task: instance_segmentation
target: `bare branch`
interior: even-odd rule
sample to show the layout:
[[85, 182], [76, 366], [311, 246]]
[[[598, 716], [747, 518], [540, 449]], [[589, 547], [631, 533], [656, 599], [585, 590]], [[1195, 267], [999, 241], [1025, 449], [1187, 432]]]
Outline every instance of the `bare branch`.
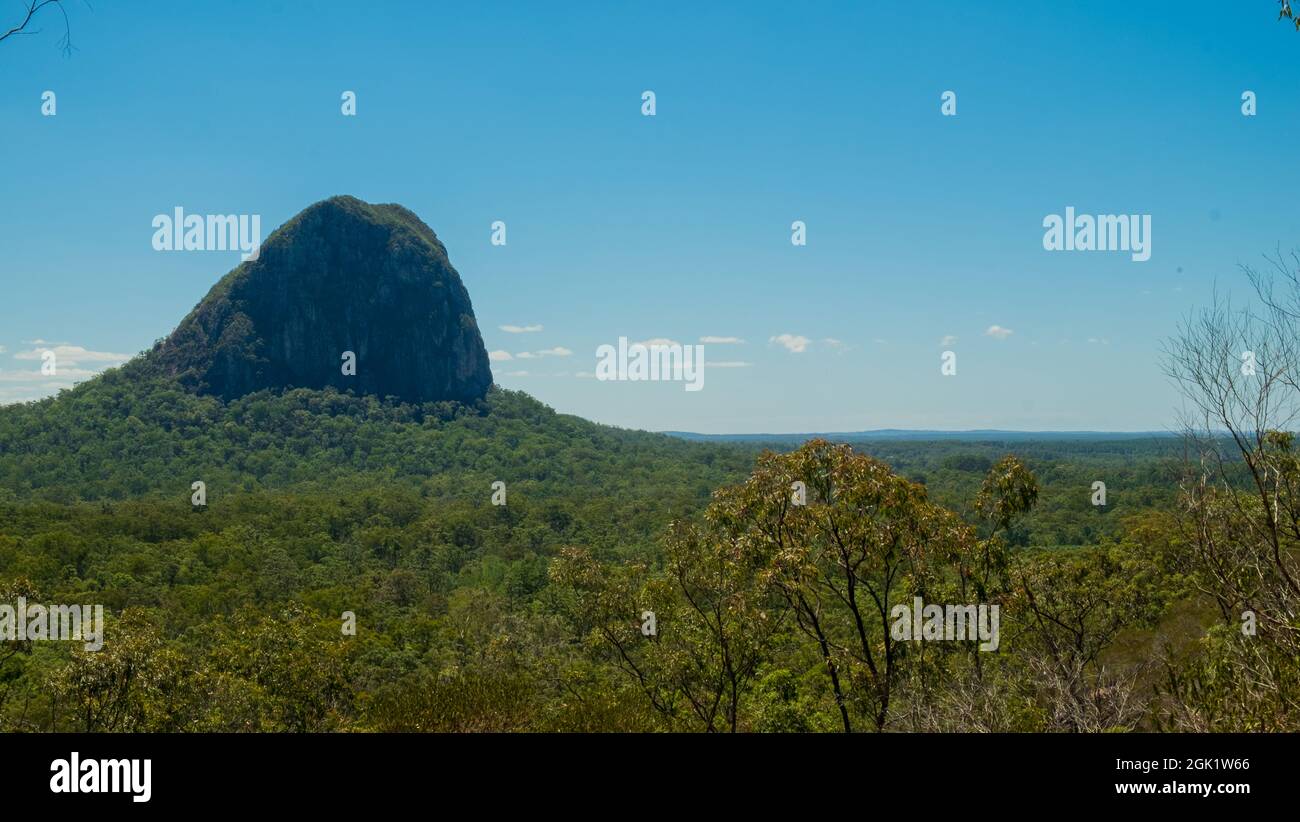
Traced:
[[75, 49], [71, 42], [70, 21], [61, 0], [31, 0], [26, 4], [25, 15], [21, 22], [0, 35], [0, 42], [16, 34], [37, 34], [40, 30], [28, 31], [27, 27], [39, 11], [46, 6], [53, 5], [59, 10], [62, 15], [64, 23], [64, 33], [58, 42], [58, 46], [65, 55], [70, 55]]

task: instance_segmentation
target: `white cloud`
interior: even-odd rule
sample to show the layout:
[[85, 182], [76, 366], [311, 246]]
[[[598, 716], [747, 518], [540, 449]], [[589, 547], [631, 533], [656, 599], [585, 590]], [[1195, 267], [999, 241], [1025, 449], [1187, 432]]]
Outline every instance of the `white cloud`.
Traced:
[[641, 341], [633, 344], [649, 347], [654, 346], [665, 346], [667, 347], [680, 345], [680, 343], [672, 339], [659, 337]]
[[130, 359], [133, 355], [91, 350], [67, 343], [49, 343], [38, 339], [23, 342], [27, 345], [41, 346], [34, 349], [16, 352], [11, 356], [18, 361], [40, 361], [44, 367], [43, 354], [48, 351], [54, 352], [55, 373], [47, 375], [40, 370], [0, 370], [0, 403], [22, 402], [41, 399], [52, 395], [65, 388], [72, 388], [76, 383], [95, 376], [107, 368], [116, 366]]
[[503, 350], [489, 351], [489, 360], [495, 362], [504, 361], [508, 361], [513, 359], [512, 355], [507, 351]]
[[567, 357], [573, 355], [573, 351], [560, 345], [552, 348], [531, 352], [519, 352], [514, 355], [519, 359], [538, 359], [549, 356]]
[[1094, 337], [1088, 339], [1088, 343], [1093, 344], [1109, 345], [1109, 338], [1098, 338]]
[[503, 376], [514, 377], [520, 377], [529, 376], [530, 372], [526, 370], [521, 370], [517, 371], [508, 372]]
[[698, 342], [706, 344], [742, 344], [746, 341], [738, 337], [722, 336], [701, 336]]
[[44, 375], [39, 370], [29, 371], [0, 371], [0, 405], [38, 400], [54, 395], [60, 390], [72, 388], [77, 381], [96, 375], [99, 372], [70, 368], [59, 368], [55, 375]]
[[[100, 362], [105, 363], [124, 362], [130, 359], [133, 355], [89, 350], [83, 347], [66, 344], [58, 344], [16, 353], [12, 356], [17, 360], [41, 360], [45, 351], [53, 351], [56, 356], [56, 361], [58, 365], [73, 364], [84, 362]], [[32, 341], [32, 344], [41, 345], [41, 341]]]
[[985, 336], [993, 337], [994, 339], [1003, 340], [1009, 337], [1014, 333], [1011, 329], [1005, 328], [995, 324], [991, 326], [984, 332]]
[[93, 370], [58, 367], [54, 375], [47, 375], [38, 370], [30, 371], [10, 371], [0, 370], [0, 382], [35, 383], [44, 384], [61, 380], [76, 379], [83, 379], [95, 376], [101, 372]]
[[49, 383], [41, 386], [37, 389], [29, 388], [11, 388], [0, 386], [0, 405], [33, 401], [43, 399], [53, 395], [63, 389], [69, 389], [73, 387], [72, 383], [58, 382], [60, 383]]
[[751, 367], [753, 363], [741, 361], [719, 361], [715, 362], [704, 362], [705, 367], [718, 368], [740, 368]]
[[794, 335], [786, 333], [769, 338], [769, 344], [773, 343], [777, 343], [783, 346], [792, 353], [803, 353], [811, 342], [808, 338], [800, 335]]
[[943, 347], [948, 347], [954, 345], [958, 339], [955, 335], [946, 335], [941, 338], [939, 345]]
[[509, 325], [503, 325], [499, 326], [500, 330], [514, 334], [539, 332], [543, 330], [543, 324], [534, 324], [525, 326]]

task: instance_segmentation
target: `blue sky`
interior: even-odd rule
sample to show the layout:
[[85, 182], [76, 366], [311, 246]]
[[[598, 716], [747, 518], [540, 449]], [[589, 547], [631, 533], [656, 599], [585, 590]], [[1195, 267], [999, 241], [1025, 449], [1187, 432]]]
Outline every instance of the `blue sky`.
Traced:
[[[492, 364], [497, 382], [594, 421], [655, 430], [779, 432], [881, 428], [1159, 430], [1173, 425], [1179, 397], [1160, 372], [1160, 344], [1213, 289], [1242, 291], [1238, 266], [1297, 243], [1295, 138], [1300, 132], [1300, 34], [1276, 19], [1276, 4], [1199, 2], [728, 4], [483, 4], [295, 2], [104, 2], [70, 6], [74, 55], [59, 53], [60, 17], [42, 14], [41, 32], [0, 42], [0, 141], [6, 161], [0, 207], [0, 404], [44, 395], [145, 348], [166, 333], [239, 258], [236, 252], [156, 253], [151, 219], [180, 205], [188, 212], [261, 214], [264, 234], [312, 202], [338, 193], [409, 206], [439, 234], [470, 292], [488, 350], [513, 356]], [[745, 341], [706, 347], [706, 387], [591, 380], [597, 347], [622, 337], [695, 343], [708, 336]], [[1042, 220], [1070, 205], [1081, 213], [1151, 214], [1152, 256], [1140, 264], [1121, 252], [1045, 252]], [[32, 351], [61, 344], [58, 378], [42, 378]], [[340, 115], [342, 91], [357, 92], [357, 117]], [[940, 375], [940, 352], [957, 352], [957, 375]], [[939, 113], [944, 90], [957, 92], [957, 117]], [[492, 221], [507, 222], [507, 246], [490, 244]], [[57, 116], [41, 116], [42, 91], [56, 91]], [[807, 246], [790, 244], [792, 221], [807, 223]], [[642, 91], [656, 92], [657, 116], [641, 116]], [[1241, 115], [1242, 91], [1257, 94], [1258, 115]], [[19, 2], [0, 0], [0, 25], [21, 12]]]

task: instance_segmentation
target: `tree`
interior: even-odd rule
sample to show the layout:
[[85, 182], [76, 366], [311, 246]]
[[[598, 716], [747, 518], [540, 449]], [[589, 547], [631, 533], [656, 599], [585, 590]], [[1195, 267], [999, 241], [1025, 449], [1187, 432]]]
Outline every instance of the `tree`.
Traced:
[[[3, 728], [3, 708], [17, 685], [21, 683], [24, 672], [24, 660], [32, 651], [32, 641], [26, 637], [15, 635], [14, 641], [9, 641], [4, 637], [0, 637], [0, 728]], [[6, 583], [0, 582], [0, 604], [14, 604], [21, 597], [29, 601], [39, 601], [39, 593], [29, 580], [22, 577]]]
[[164, 732], [182, 730], [187, 671], [182, 655], [168, 645], [151, 616], [141, 609], [129, 609], [106, 627], [104, 647], [94, 652], [76, 647], [69, 663], [53, 675], [50, 684], [58, 699], [53, 730], [67, 730], [56, 723], [65, 716], [79, 732]]
[[55, 6], [62, 15], [64, 24], [64, 33], [58, 42], [58, 46], [66, 55], [70, 55], [74, 48], [71, 41], [70, 28], [70, 22], [62, 0], [29, 0], [26, 4], [23, 19], [0, 36], [0, 42], [14, 35], [23, 34], [39, 33], [39, 30], [30, 32], [27, 28], [39, 11], [48, 6]]
[[1284, 18], [1293, 20], [1296, 30], [1300, 32], [1300, 17], [1293, 14], [1290, 0], [1278, 0], [1280, 7], [1279, 20]]
[[[895, 474], [886, 463], [824, 440], [813, 440], [790, 454], [763, 453], [747, 482], [718, 490], [701, 523], [674, 522], [666, 539], [664, 568], [600, 563], [583, 549], [568, 549], [551, 565], [551, 579], [565, 595], [576, 629], [637, 682], [655, 709], [673, 724], [688, 716], [703, 730], [738, 729], [744, 700], [756, 689], [754, 727], [807, 727], [810, 704], [787, 671], [763, 668], [784, 650], [783, 663], [802, 658], [809, 645], [825, 674], [840, 729], [850, 733], [863, 719], [876, 730], [885, 730], [904, 668], [919, 686], [912, 703], [923, 702], [944, 672], [940, 660], [965, 647], [977, 658], [967, 666], [979, 673], [977, 642], [950, 643], [928, 657], [924, 642], [914, 646], [893, 636], [897, 605], [912, 607], [917, 596], [939, 603], [951, 598], [982, 605], [1007, 590], [1005, 531], [1035, 504], [1039, 488], [1031, 472], [1013, 456], [993, 464], [975, 503], [988, 531], [982, 538], [955, 514], [929, 501], [925, 487]], [[796, 651], [781, 647], [783, 620], [808, 642]], [[658, 630], [647, 637], [636, 616], [653, 611]]]
[[[843, 731], [851, 733], [858, 717], [864, 717], [878, 731], [887, 727], [896, 686], [909, 655], [907, 643], [893, 638], [894, 605], [911, 603], [913, 597], [936, 599], [952, 589], [956, 578], [962, 594], [987, 595], [999, 562], [993, 555], [993, 536], [983, 542], [957, 515], [929, 501], [925, 487], [896, 475], [886, 463], [853, 451], [849, 446], [815, 439], [790, 454], [763, 453], [753, 474], [745, 484], [719, 491], [705, 517], [733, 543], [754, 554], [765, 566], [764, 579], [788, 606], [798, 628], [816, 645], [833, 692]], [[991, 515], [1006, 525], [1033, 503], [1037, 493], [1030, 474], [1014, 460], [1004, 460], [992, 469], [997, 473], [981, 499]], [[802, 482], [807, 498], [800, 500], [792, 489]]]
[[1151, 623], [1161, 610], [1150, 578], [1155, 569], [1143, 560], [1130, 555], [1127, 548], [1090, 547], [1079, 551], [1045, 551], [1021, 557], [1014, 568], [1013, 613], [1016, 618], [1017, 637], [1015, 646], [1029, 670], [1047, 710], [1048, 729], [1076, 732], [1095, 732], [1119, 728], [1128, 729], [1142, 710], [1133, 694], [1134, 675], [1120, 676], [1102, 666], [1099, 659], [1123, 630]]
[[583, 549], [566, 549], [551, 565], [551, 579], [568, 591], [573, 614], [589, 635], [613, 649], [613, 662], [636, 680], [655, 709], [672, 723], [686, 719], [706, 731], [739, 730], [742, 700], [751, 690], [760, 667], [770, 653], [770, 639], [781, 623], [781, 615], [761, 581], [757, 557], [740, 545], [690, 523], [673, 523], [666, 538], [664, 569], [651, 573], [643, 566], [612, 567], [596, 561]]
[[[1184, 425], [1189, 450], [1182, 491], [1183, 562], [1196, 588], [1215, 604], [1225, 630], [1252, 625], [1248, 643], [1218, 643], [1219, 651], [1238, 654], [1237, 664], [1244, 675], [1253, 661], [1266, 665], [1300, 658], [1300, 457], [1293, 434], [1300, 415], [1300, 256], [1294, 253], [1288, 258], [1279, 254], [1264, 271], [1243, 267], [1257, 299], [1248, 309], [1238, 309], [1217, 293], [1211, 305], [1189, 318], [1166, 347], [1166, 371], [1181, 387], [1189, 405]], [[1274, 682], [1270, 697], [1250, 696], [1257, 702], [1271, 700], [1275, 711], [1293, 710], [1300, 697], [1286, 679], [1260, 677], [1254, 684]], [[1245, 676], [1238, 695], [1246, 698]]]

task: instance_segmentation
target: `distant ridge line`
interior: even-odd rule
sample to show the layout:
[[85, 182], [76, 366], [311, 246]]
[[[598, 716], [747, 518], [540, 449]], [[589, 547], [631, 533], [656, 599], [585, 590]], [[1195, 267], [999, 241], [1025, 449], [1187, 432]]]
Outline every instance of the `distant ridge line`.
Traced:
[[1181, 432], [1159, 431], [1116, 432], [1096, 431], [1021, 431], [994, 429], [945, 430], [876, 429], [853, 432], [814, 432], [804, 433], [706, 434], [677, 431], [661, 432], [678, 438], [695, 441], [775, 442], [805, 441], [816, 437], [834, 441], [895, 440], [1013, 441], [1080, 440], [1101, 441], [1128, 440], [1156, 438], [1165, 439], [1179, 437]]

